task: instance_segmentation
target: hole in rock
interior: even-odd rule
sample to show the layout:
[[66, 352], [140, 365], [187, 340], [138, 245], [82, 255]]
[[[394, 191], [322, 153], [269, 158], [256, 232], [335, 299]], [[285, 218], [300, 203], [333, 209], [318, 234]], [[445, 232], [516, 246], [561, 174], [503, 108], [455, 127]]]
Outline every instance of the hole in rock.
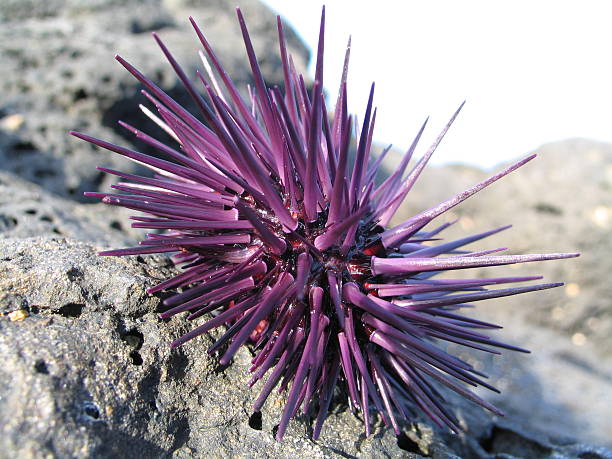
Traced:
[[35, 362], [34, 368], [37, 373], [44, 374], [49, 374], [49, 371], [47, 365], [45, 361], [41, 359], [40, 359]]
[[262, 413], [259, 411], [255, 411], [249, 418], [249, 419], [248, 423], [251, 428], [255, 430], [262, 430]]
[[87, 98], [88, 97], [88, 93], [82, 88], [80, 88], [80, 89], [76, 91], [73, 97], [73, 101], [76, 102]]
[[83, 274], [78, 268], [74, 267], [70, 269], [65, 273], [70, 281], [74, 281], [78, 279], [83, 277]]
[[36, 150], [36, 149], [35, 145], [31, 142], [27, 141], [20, 141], [13, 145], [13, 150], [22, 152]]
[[64, 317], [79, 318], [82, 313], [82, 311], [85, 306], [84, 304], [76, 303], [69, 303], [59, 308], [58, 313]]
[[410, 438], [403, 432], [397, 437], [397, 444], [399, 448], [405, 451], [421, 455], [423, 455], [423, 451], [422, 451], [417, 443]]
[[100, 415], [100, 412], [98, 406], [94, 403], [90, 401], [87, 401], [83, 403], [83, 412], [85, 419], [89, 418], [91, 420], [95, 420], [99, 419]]
[[140, 349], [144, 340], [144, 335], [136, 329], [131, 329], [123, 335], [122, 339], [131, 347], [136, 350]]
[[112, 228], [120, 231], [124, 229], [123, 228], [120, 222], [116, 220], [114, 220], [110, 222], [109, 226]]
[[558, 215], [563, 215], [563, 211], [558, 207], [552, 204], [544, 202], [540, 202], [535, 205], [535, 210], [539, 213], [540, 213], [559, 216]]
[[143, 364], [143, 360], [142, 357], [139, 352], [135, 351], [131, 351], [129, 355], [132, 364], [135, 365], [139, 366]]

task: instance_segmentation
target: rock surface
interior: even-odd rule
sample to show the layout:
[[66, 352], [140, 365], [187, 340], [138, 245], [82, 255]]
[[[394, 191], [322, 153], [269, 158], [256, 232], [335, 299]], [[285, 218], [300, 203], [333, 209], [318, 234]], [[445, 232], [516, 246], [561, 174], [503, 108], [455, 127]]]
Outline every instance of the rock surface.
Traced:
[[577, 444], [565, 438], [548, 438], [545, 427], [540, 431], [511, 420], [496, 420], [456, 397], [450, 398], [468, 432], [460, 437], [438, 432], [420, 422], [403, 425], [405, 433], [397, 440], [391, 431], [378, 423], [371, 438], [364, 438], [360, 421], [340, 402], [328, 419], [320, 441], [309, 441], [310, 425], [303, 419], [292, 422], [283, 443], [275, 442], [272, 434], [282, 409], [282, 398], [271, 398], [260, 417], [252, 415], [250, 407], [257, 389], [246, 389], [250, 352], [242, 348], [233, 365], [220, 373], [204, 349], [213, 342], [213, 337], [202, 337], [191, 345], [170, 351], [168, 343], [188, 328], [180, 317], [167, 322], [158, 319], [160, 297], [147, 295], [144, 290], [173, 270], [164, 257], [150, 257], [145, 260], [97, 257], [92, 244], [53, 237], [31, 238], [7, 238], [0, 240], [0, 311], [25, 310], [28, 315], [23, 320], [11, 321], [6, 315], [0, 319], [0, 351], [4, 357], [0, 373], [0, 412], [2, 416], [0, 451], [8, 457], [220, 457], [431, 457], [438, 458], [471, 457], [480, 458], [507, 457], [612, 458], [604, 449]]
[[[273, 14], [256, 0], [226, 1], [151, 0], [141, 1], [88, 0], [10, 1], [0, 3], [0, 128], [10, 133], [0, 142], [0, 166], [57, 194], [83, 201], [82, 192], [106, 188], [112, 179], [96, 170], [96, 165], [128, 171], [138, 170], [135, 164], [117, 155], [95, 148], [65, 134], [71, 130], [79, 130], [100, 138], [128, 146], [134, 137], [116, 123], [123, 118], [142, 130], [157, 133], [158, 129], [140, 111], [137, 105], [146, 103], [139, 84], [112, 56], [119, 53], [179, 101], [196, 113], [170, 66], [149, 33], [157, 31], [189, 75], [197, 79], [195, 70], [203, 68], [197, 53], [201, 46], [188, 20], [193, 14], [239, 88], [245, 88], [250, 74], [234, 8], [239, 3], [248, 22], [254, 46], [260, 57], [260, 64], [269, 84], [282, 84], [282, 70], [277, 51], [276, 21]], [[288, 27], [288, 48], [298, 69], [304, 70], [310, 53]]]
[[[493, 248], [492, 244], [508, 247], [512, 253], [581, 252], [583, 256], [569, 262], [552, 262], [528, 264], [520, 267], [520, 271], [529, 275], [542, 274], [547, 282], [565, 281], [568, 285], [537, 298], [537, 307], [524, 308], [524, 298], [514, 297], [504, 300], [506, 313], [500, 313], [500, 320], [504, 320], [505, 316], [519, 314], [525, 321], [556, 330], [582, 344], [589, 342], [608, 358], [612, 358], [612, 284], [602, 281], [602, 274], [612, 270], [612, 258], [602, 255], [612, 252], [612, 146], [579, 138], [548, 144], [534, 150], [539, 156], [519, 170], [486, 189], [453, 210], [446, 218], [450, 219], [459, 218], [458, 223], [449, 229], [448, 237], [464, 235], [468, 232], [475, 233], [512, 223], [514, 227], [473, 247], [482, 249]], [[491, 175], [491, 173], [465, 166], [447, 166], [427, 168], [398, 216], [398, 221], [437, 203]], [[501, 267], [498, 272], [508, 272], [508, 268]]]
[[82, 205], [52, 194], [37, 185], [6, 172], [0, 172], [0, 237], [32, 237], [44, 234], [56, 236], [63, 236], [78, 240], [112, 246], [124, 246], [132, 244], [141, 235], [140, 231], [129, 228], [129, 212], [99, 204]]
[[[12, 414], [3, 420], [2, 451], [11, 451], [13, 455], [38, 457], [46, 455], [94, 457], [164, 457], [331, 457], [335, 451], [353, 456], [359, 453], [371, 458], [401, 452], [392, 433], [380, 427], [373, 438], [366, 440], [359, 436], [360, 423], [345, 409], [332, 416], [321, 441], [316, 443], [307, 440], [308, 428], [300, 423], [293, 423], [284, 443], [276, 443], [271, 432], [280, 413], [279, 399], [271, 401], [259, 420], [249, 415], [254, 391], [235, 389], [247, 385], [250, 353], [243, 349], [233, 365], [222, 373], [215, 372], [215, 362], [203, 351], [213, 340], [208, 336], [195, 345], [171, 351], [167, 342], [187, 329], [183, 320], [161, 321], [157, 316], [160, 299], [145, 294], [145, 288], [154, 284], [152, 279], [166, 277], [168, 268], [164, 259], [135, 260], [97, 257], [92, 245], [58, 238], [6, 238], [0, 246], [0, 304], [7, 311], [14, 307], [16, 296], [20, 298], [20, 307], [30, 312], [24, 321], [0, 320], [0, 350], [5, 358], [0, 374], [2, 393], [0, 412]], [[425, 448], [450, 451], [439, 442], [428, 439]]]

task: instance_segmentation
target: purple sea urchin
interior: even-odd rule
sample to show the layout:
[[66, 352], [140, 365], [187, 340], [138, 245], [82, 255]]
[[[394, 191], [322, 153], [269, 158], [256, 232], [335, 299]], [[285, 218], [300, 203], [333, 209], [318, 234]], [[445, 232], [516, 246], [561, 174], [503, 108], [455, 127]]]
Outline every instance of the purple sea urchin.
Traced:
[[[267, 376], [253, 410], [259, 411], [276, 385], [289, 392], [276, 436], [280, 441], [290, 420], [301, 410], [315, 418], [313, 438], [318, 438], [336, 387], [344, 388], [352, 407], [362, 412], [367, 435], [370, 431], [372, 407], [399, 434], [398, 416], [406, 419], [409, 407], [417, 406], [437, 424], [458, 432], [460, 425], [435, 386], [439, 383], [499, 415], [497, 408], [470, 392], [461, 382], [494, 390], [471, 365], [435, 346], [437, 339], [493, 353], [496, 348], [527, 351], [492, 339], [476, 330], [499, 327], [457, 313], [466, 303], [556, 287], [561, 283], [488, 290], [489, 286], [540, 279], [536, 277], [435, 280], [434, 276], [442, 271], [573, 257], [578, 254], [492, 255], [504, 249], [475, 252], [460, 250], [463, 246], [499, 232], [507, 226], [454, 241], [428, 245], [449, 223], [426, 231], [424, 227], [452, 207], [531, 160], [533, 155], [508, 167], [488, 179], [390, 229], [385, 229], [459, 112], [461, 106], [427, 152], [405, 176], [412, 155], [424, 129], [424, 123], [396, 171], [378, 185], [374, 182], [384, 155], [371, 159], [371, 144], [376, 115], [372, 88], [360, 129], [347, 108], [347, 82], [348, 50], [334, 116], [329, 120], [322, 91], [323, 72], [324, 12], [322, 17], [314, 85], [310, 93], [287, 52], [282, 25], [278, 19], [280, 52], [284, 73], [284, 90], [266, 88], [240, 9], [238, 17], [255, 83], [248, 105], [227, 75], [195, 21], [190, 19], [211, 63], [207, 78], [198, 73], [204, 92], [198, 91], [158, 36], [154, 37], [200, 111], [200, 121], [121, 57], [116, 59], [145, 86], [144, 94], [157, 109], [158, 115], [146, 113], [178, 143], [177, 150], [125, 123], [121, 124], [168, 159], [150, 156], [73, 131], [75, 136], [125, 156], [155, 171], [152, 178], [99, 168], [127, 180], [112, 186], [122, 194], [86, 193], [105, 202], [150, 214], [132, 217], [134, 227], [165, 231], [148, 234], [138, 247], [106, 251], [100, 255], [130, 255], [169, 252], [183, 272], [150, 289], [148, 293], [182, 289], [164, 301], [163, 319], [186, 311], [190, 320], [212, 312], [214, 316], [171, 344], [176, 347], [215, 328], [227, 325], [227, 330], [208, 352], [221, 352], [220, 364], [228, 365], [240, 347], [253, 341], [252, 385]], [[358, 132], [354, 160], [350, 152], [353, 131]]]

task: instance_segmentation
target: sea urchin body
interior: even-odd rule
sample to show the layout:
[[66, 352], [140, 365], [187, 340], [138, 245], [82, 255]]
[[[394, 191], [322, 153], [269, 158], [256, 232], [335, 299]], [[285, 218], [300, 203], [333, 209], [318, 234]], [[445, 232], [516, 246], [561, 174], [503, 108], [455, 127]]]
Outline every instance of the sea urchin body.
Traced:
[[505, 229], [501, 228], [454, 241], [429, 245], [449, 223], [425, 231], [424, 227], [452, 207], [531, 160], [530, 156], [467, 190], [391, 228], [386, 228], [454, 119], [459, 109], [428, 151], [406, 175], [405, 171], [426, 124], [421, 127], [397, 170], [377, 185], [375, 179], [384, 154], [375, 159], [370, 153], [376, 115], [372, 88], [360, 129], [347, 109], [347, 57], [334, 115], [328, 118], [322, 87], [323, 69], [324, 13], [322, 17], [314, 85], [310, 92], [288, 56], [280, 18], [278, 24], [281, 57], [284, 73], [284, 90], [266, 88], [242, 15], [237, 13], [255, 83], [248, 104], [234, 86], [194, 20], [190, 19], [209, 60], [201, 53], [208, 75], [197, 74], [203, 89], [198, 91], [157, 35], [153, 35], [199, 110], [199, 118], [189, 112], [121, 57], [116, 59], [145, 86], [144, 94], [158, 111], [146, 113], [176, 141], [177, 148], [165, 144], [127, 124], [120, 124], [159, 152], [161, 157], [147, 155], [78, 133], [73, 135], [125, 156], [153, 170], [153, 178], [99, 168], [127, 180], [112, 186], [121, 194], [89, 193], [106, 203], [129, 208], [149, 215], [133, 217], [133, 227], [154, 229], [138, 247], [101, 252], [101, 256], [169, 253], [182, 269], [178, 275], [150, 289], [149, 293], [181, 289], [163, 302], [169, 308], [160, 315], [163, 319], [186, 311], [190, 320], [211, 312], [213, 316], [171, 344], [176, 347], [219, 326], [227, 329], [209, 351], [221, 353], [220, 364], [229, 364], [239, 348], [251, 342], [256, 353], [252, 361], [252, 384], [264, 381], [253, 410], [260, 410], [274, 387], [289, 391], [276, 436], [281, 440], [289, 422], [299, 410], [315, 418], [312, 438], [318, 438], [336, 387], [344, 390], [353, 409], [361, 411], [369, 435], [372, 410], [399, 434], [398, 418], [406, 418], [416, 405], [435, 423], [459, 431], [459, 423], [436, 386], [441, 384], [495, 413], [499, 410], [475, 395], [462, 384], [492, 388], [471, 365], [436, 346], [436, 342], [445, 341], [497, 354], [496, 348], [523, 350], [491, 339], [480, 331], [498, 327], [460, 314], [459, 310], [470, 302], [551, 288], [558, 284], [489, 289], [500, 284], [530, 281], [539, 277], [515, 277], [472, 279], [434, 279], [443, 271], [573, 257], [577, 254], [495, 255], [504, 248], [472, 253], [461, 247]]

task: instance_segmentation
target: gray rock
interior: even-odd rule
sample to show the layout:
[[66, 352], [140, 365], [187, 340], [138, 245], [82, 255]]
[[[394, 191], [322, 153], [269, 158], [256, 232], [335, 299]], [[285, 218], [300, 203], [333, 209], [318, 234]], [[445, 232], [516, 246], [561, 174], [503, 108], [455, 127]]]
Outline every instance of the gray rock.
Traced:
[[129, 212], [124, 209], [110, 207], [100, 203], [83, 205], [78, 204], [73, 201], [59, 197], [36, 185], [6, 172], [0, 172], [0, 237], [24, 238], [43, 235], [68, 237], [77, 240], [90, 242], [109, 247], [133, 246], [142, 235], [142, 231], [129, 228]]
[[[218, 334], [204, 336], [179, 349], [170, 350], [168, 343], [190, 327], [181, 317], [164, 322], [157, 317], [161, 296], [148, 296], [144, 290], [158, 279], [165, 279], [173, 270], [165, 257], [129, 258], [96, 257], [97, 246], [62, 238], [0, 238], [0, 324], [0, 353], [4, 356], [0, 374], [0, 450], [5, 457], [29, 456], [88, 457], [427, 457], [445, 458], [540, 457], [612, 457], [606, 451], [565, 441], [554, 443], [544, 434], [549, 426], [533, 426], [528, 418], [499, 421], [450, 393], [449, 397], [468, 432], [462, 436], [452, 436], [420, 422], [403, 424], [404, 433], [399, 439], [378, 421], [371, 438], [364, 438], [361, 423], [340, 400], [327, 421], [320, 441], [309, 440], [311, 426], [304, 418], [292, 422], [282, 443], [276, 442], [272, 435], [281, 413], [284, 397], [274, 395], [259, 417], [253, 416], [250, 408], [259, 388], [247, 389], [250, 352], [242, 348], [232, 366], [219, 373], [215, 358], [204, 352]], [[19, 308], [30, 314], [23, 321], [11, 321], [7, 314]]]
[[[189, 346], [171, 351], [167, 343], [187, 328], [183, 320], [160, 321], [157, 316], [160, 299], [144, 292], [154, 278], [164, 278], [170, 269], [164, 259], [149, 259], [144, 263], [135, 260], [96, 257], [94, 247], [84, 243], [58, 238], [0, 239], [0, 304], [7, 313], [15, 305], [12, 298], [19, 295], [22, 301], [19, 306], [31, 314], [22, 321], [11, 321], [5, 316], [0, 319], [0, 351], [4, 357], [0, 375], [0, 450], [5, 457], [27, 456], [90, 457], [389, 457], [402, 455], [402, 450], [391, 431], [378, 425], [372, 438], [363, 438], [359, 421], [341, 406], [330, 417], [319, 442], [309, 441], [309, 425], [299, 421], [292, 423], [283, 443], [274, 441], [272, 432], [281, 412], [282, 400], [277, 397], [270, 401], [259, 420], [250, 417], [255, 390], [246, 389], [250, 353], [243, 348], [234, 364], [222, 373], [216, 371], [215, 359], [203, 352], [213, 339], [205, 336]], [[454, 457], [427, 425], [416, 426], [400, 446], [435, 453], [434, 457]]]
[[[128, 171], [140, 170], [135, 164], [107, 151], [103, 151], [67, 135], [68, 130], [79, 130], [109, 141], [130, 146], [134, 137], [118, 125], [116, 121], [123, 119], [144, 130], [157, 135], [160, 130], [139, 111], [138, 104], [147, 102], [137, 81], [112, 58], [118, 52], [194, 112], [196, 112], [174, 73], [150, 35], [150, 31], [157, 31], [185, 68], [189, 76], [196, 78], [195, 69], [202, 67], [197, 54], [200, 45], [188, 21], [189, 14], [196, 18], [239, 88], [246, 88], [250, 73], [232, 2], [220, 1], [194, 2], [174, 0], [121, 1], [109, 0], [56, 0], [49, 2], [29, 1], [3, 1], [0, 7], [0, 94], [0, 129], [6, 134], [0, 142], [0, 163], [2, 167], [63, 196], [83, 201], [82, 191], [106, 189], [112, 178], [96, 170], [97, 165]], [[242, 0], [239, 4], [243, 7], [262, 69], [271, 84], [282, 84], [282, 71], [278, 55], [274, 15], [257, 0]], [[288, 27], [289, 48], [299, 69], [305, 69], [309, 54], [302, 42]]]
[[[580, 139], [574, 139], [542, 146], [535, 150], [540, 155], [527, 165], [471, 198], [450, 212], [446, 219], [459, 218], [459, 222], [448, 230], [448, 238], [484, 231], [507, 224], [515, 224], [512, 228], [473, 246], [475, 250], [504, 246], [514, 253], [582, 252], [581, 258], [568, 261], [525, 264], [519, 270], [526, 275], [542, 274], [547, 282], [568, 282], [567, 287], [532, 297], [537, 303], [537, 307], [525, 308], [523, 298], [515, 297], [504, 300], [507, 307], [500, 314], [501, 321], [508, 315], [521, 314], [525, 322], [530, 322], [559, 331], [570, 337], [578, 335], [579, 343], [584, 339], [593, 344], [608, 358], [612, 357], [612, 310], [610, 303], [612, 288], [602, 275], [612, 269], [612, 259], [604, 255], [612, 252], [612, 145]], [[435, 204], [476, 183], [492, 173], [474, 168], [457, 165], [427, 168], [398, 216], [397, 221]], [[478, 274], [508, 272], [508, 267], [495, 270], [478, 270]]]
[[[545, 425], [549, 433], [611, 446], [612, 429], [610, 404], [605, 402], [612, 388], [612, 313], [610, 284], [602, 274], [612, 270], [612, 262], [608, 255], [612, 250], [612, 146], [579, 138], [542, 146], [535, 150], [540, 155], [527, 165], [452, 210], [445, 219], [459, 219], [444, 237], [450, 240], [512, 223], [513, 228], [470, 246], [474, 251], [498, 247], [509, 247], [508, 253], [582, 252], [581, 258], [569, 260], [527, 264], [523, 266], [472, 270], [472, 276], [511, 275], [544, 275], [544, 282], [567, 282], [566, 286], [553, 290], [480, 303], [473, 313], [476, 317], [503, 325], [505, 329], [496, 333], [496, 337], [533, 350], [534, 354], [527, 358], [511, 355], [492, 360], [481, 356], [471, 358], [482, 363], [480, 369], [500, 375], [499, 386], [505, 395], [496, 401], [516, 419], [530, 417], [534, 426]], [[396, 221], [400, 221], [447, 198], [489, 176], [492, 172], [457, 164], [426, 169], [409, 196]]]

